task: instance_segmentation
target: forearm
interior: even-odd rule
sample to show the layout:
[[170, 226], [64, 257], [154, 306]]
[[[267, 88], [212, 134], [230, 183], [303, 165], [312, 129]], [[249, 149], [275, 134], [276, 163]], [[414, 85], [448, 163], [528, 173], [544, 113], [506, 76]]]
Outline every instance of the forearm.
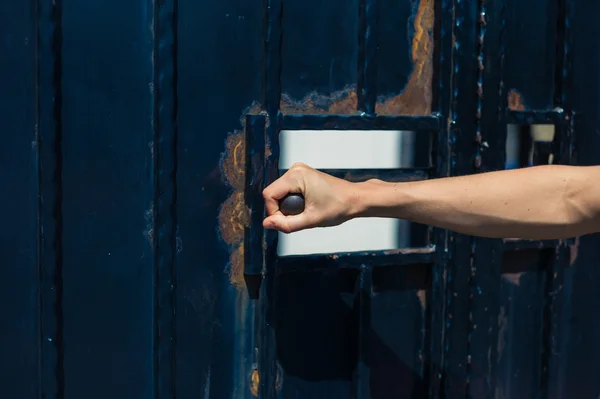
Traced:
[[551, 239], [571, 237], [598, 231], [600, 209], [600, 175], [598, 167], [544, 166], [514, 170], [406, 183], [385, 183], [377, 180], [357, 184], [354, 200], [354, 216], [392, 217], [435, 226], [466, 234], [487, 237], [542, 239]]

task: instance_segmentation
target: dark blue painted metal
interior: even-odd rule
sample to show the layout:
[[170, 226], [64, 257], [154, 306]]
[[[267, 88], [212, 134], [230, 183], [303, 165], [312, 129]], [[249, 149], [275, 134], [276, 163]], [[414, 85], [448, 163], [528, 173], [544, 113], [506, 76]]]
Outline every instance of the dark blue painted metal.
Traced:
[[[0, 199], [5, 225], [0, 241], [4, 279], [0, 279], [0, 372], [0, 396], [11, 398], [58, 397], [209, 398], [382, 397], [596, 397], [600, 384], [587, 372], [598, 368], [600, 327], [593, 316], [599, 306], [598, 235], [563, 241], [483, 240], [432, 228], [423, 249], [277, 258], [277, 235], [262, 230], [262, 185], [277, 178], [280, 129], [417, 129], [434, 138], [428, 167], [405, 170], [326, 170], [331, 174], [354, 181], [372, 178], [406, 182], [503, 168], [506, 124], [552, 123], [557, 129], [551, 149], [559, 163], [598, 164], [600, 89], [597, 1], [437, 1], [428, 6], [435, 13], [432, 106], [410, 109], [412, 100], [404, 90], [414, 69], [411, 42], [420, 31], [414, 26], [425, 1], [359, 0], [339, 2], [265, 0], [261, 6], [241, 0], [205, 4], [189, 0], [107, 2], [11, 1], [0, 6], [0, 166], [0, 183], [10, 195]], [[379, 115], [374, 112], [386, 101], [401, 94], [408, 96]], [[514, 89], [520, 102], [507, 111], [507, 94]]]
[[[41, 281], [40, 277], [38, 245], [39, 217], [38, 211], [39, 203], [38, 194], [39, 174], [38, 109], [36, 105], [36, 19], [33, 14], [34, 1], [6, 2], [0, 5], [0, 115], [0, 192], [0, 216], [3, 226], [0, 232], [0, 314], [0, 350], [3, 359], [0, 363], [0, 395], [4, 397], [34, 398], [39, 396], [41, 388], [38, 363], [41, 345], [54, 347], [52, 343], [44, 344], [40, 337], [39, 298]], [[55, 357], [43, 359], [54, 367]], [[3, 17], [10, 14], [10, 20]]]
[[352, 268], [361, 268], [364, 262], [368, 261], [370, 267], [385, 267], [420, 264], [428, 264], [433, 263], [435, 248], [430, 247], [416, 249], [364, 252], [338, 253], [334, 254], [314, 255], [296, 255], [281, 257], [277, 259], [277, 268], [282, 271], [297, 270], [329, 269]]
[[367, 265], [362, 264], [360, 268], [359, 275], [357, 279], [358, 317], [358, 362], [353, 376], [355, 396], [357, 398], [371, 398], [370, 382], [369, 355], [370, 338], [372, 327], [372, 314], [373, 276], [373, 268]]
[[440, 115], [414, 117], [410, 116], [380, 116], [372, 117], [367, 114], [355, 115], [289, 115], [281, 115], [281, 121], [282, 129], [293, 130], [395, 130], [425, 132], [430, 132], [440, 130], [441, 120]]
[[250, 223], [245, 232], [244, 267], [244, 273], [248, 275], [262, 275], [263, 267], [263, 233], [262, 222], [265, 216], [265, 208], [262, 193], [264, 186], [263, 182], [265, 177], [264, 161], [265, 149], [265, 135], [266, 119], [264, 115], [248, 115], [246, 118], [246, 174], [245, 201], [250, 213]]

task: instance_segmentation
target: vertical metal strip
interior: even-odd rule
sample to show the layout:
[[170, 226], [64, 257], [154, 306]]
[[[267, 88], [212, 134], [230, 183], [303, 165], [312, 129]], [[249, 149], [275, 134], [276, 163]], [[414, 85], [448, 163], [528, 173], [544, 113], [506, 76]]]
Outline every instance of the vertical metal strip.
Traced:
[[572, 88], [572, 51], [573, 47], [572, 32], [572, 24], [574, 4], [574, 0], [557, 0], [558, 4], [557, 21], [556, 52], [555, 81], [555, 86], [554, 105], [570, 111], [569, 105]]
[[[547, 281], [544, 330], [541, 335], [545, 344], [542, 359], [540, 382], [541, 398], [558, 397], [564, 396], [564, 369], [560, 366], [565, 360], [561, 348], [565, 347], [565, 338], [561, 333], [561, 325], [566, 322], [562, 319], [566, 313], [564, 309], [565, 299], [563, 294], [564, 276], [564, 269], [569, 265], [569, 248], [570, 240], [561, 240], [560, 244], [556, 249], [555, 255], [547, 275]], [[573, 77], [572, 52], [573, 46], [571, 25], [572, 25], [574, 0], [558, 0], [556, 51], [555, 90], [555, 106], [562, 111], [561, 120], [556, 126], [553, 150], [560, 164], [567, 165], [573, 164], [574, 137], [575, 115], [573, 111], [571, 101], [573, 86]]]
[[154, 232], [153, 236], [155, 279], [155, 344], [154, 351], [155, 373], [155, 398], [165, 399], [176, 397], [175, 370], [175, 305], [174, 292], [176, 281], [175, 265], [177, 252], [177, 216], [176, 212], [177, 196], [177, 0], [154, 0], [154, 142], [153, 146], [154, 196]]
[[62, 232], [62, 65], [62, 32], [61, 28], [62, 0], [38, 0], [36, 5], [37, 9], [37, 35], [36, 42], [37, 58], [36, 97], [38, 165], [39, 190], [38, 215], [38, 254], [40, 286], [39, 304], [40, 320], [40, 376], [41, 398], [64, 398], [63, 338], [62, 279], [63, 253]]
[[370, 373], [368, 361], [369, 352], [369, 341], [372, 327], [371, 324], [371, 302], [373, 283], [373, 271], [370, 266], [363, 264], [360, 268], [357, 287], [358, 305], [359, 320], [358, 329], [358, 362], [354, 377], [355, 395], [356, 399], [367, 399], [371, 397], [370, 390]]
[[[477, 59], [472, 55], [477, 53], [478, 21], [478, 2], [471, 2], [463, 0], [454, 0], [453, 20], [453, 47], [449, 130], [450, 140], [452, 144], [450, 156], [450, 175], [455, 176], [473, 173], [473, 142], [476, 129], [477, 95]], [[444, 394], [448, 397], [466, 397], [468, 390], [467, 362], [469, 346], [466, 338], [469, 333], [469, 299], [471, 275], [471, 237], [453, 232], [448, 232], [448, 246], [449, 260], [445, 278], [447, 283], [444, 352], [444, 371], [447, 377], [444, 382]]]
[[[265, 186], [272, 182], [278, 177], [279, 145], [279, 137], [281, 122], [279, 113], [281, 97], [282, 53], [282, 34], [283, 0], [264, 0], [265, 22], [265, 37], [263, 83], [264, 89], [263, 104], [267, 114], [265, 145], [265, 173], [264, 182]], [[276, 354], [274, 324], [274, 289], [276, 281], [275, 264], [278, 233], [272, 230], [266, 230], [264, 234], [264, 244], [263, 282], [260, 289], [259, 310], [259, 370], [260, 380], [258, 393], [260, 398], [274, 398], [277, 380]]]
[[359, 15], [358, 78], [357, 88], [358, 98], [358, 110], [364, 112], [369, 115], [374, 115], [377, 96], [377, 86], [376, 82], [377, 72], [376, 52], [377, 46], [377, 37], [375, 28], [377, 21], [377, 0], [359, 0]]
[[[452, 0], [443, 0], [435, 3], [435, 25], [436, 55], [434, 76], [438, 77], [438, 83], [437, 95], [434, 94], [435, 108], [443, 120], [441, 131], [436, 135], [437, 143], [432, 152], [433, 173], [430, 178], [445, 177], [450, 175], [451, 142], [449, 138], [452, 91], [453, 57], [453, 20], [454, 6]], [[441, 229], [432, 229], [433, 243], [436, 249], [435, 261], [432, 271], [432, 275], [430, 319], [429, 366], [427, 371], [429, 378], [429, 398], [436, 398], [441, 396], [444, 389], [445, 371], [444, 366], [446, 322], [445, 324], [448, 262], [451, 255], [448, 244], [449, 231]]]
[[[476, 149], [474, 164], [475, 172], [486, 172], [504, 169], [506, 156], [505, 145], [507, 135], [505, 113], [507, 99], [504, 93], [504, 66], [505, 0], [496, 1], [480, 0], [478, 14], [479, 33], [478, 37], [479, 51], [477, 59], [478, 77], [477, 92], [478, 104], [476, 113], [477, 127], [474, 139]], [[468, 374], [469, 382], [468, 395], [474, 397], [495, 397], [495, 381], [494, 374], [497, 355], [497, 345], [500, 280], [503, 252], [503, 241], [498, 239], [472, 238], [471, 273], [469, 316], [470, 323], [469, 334]]]
[[263, 230], [262, 223], [264, 216], [264, 200], [262, 194], [264, 188], [265, 166], [264, 168], [265, 156], [265, 138], [264, 134], [266, 123], [266, 119], [264, 115], [246, 115], [246, 135], [245, 139], [246, 145], [246, 166], [245, 201], [250, 213], [250, 222], [245, 231], [244, 266], [244, 274], [248, 276], [251, 275], [262, 275], [263, 267]]

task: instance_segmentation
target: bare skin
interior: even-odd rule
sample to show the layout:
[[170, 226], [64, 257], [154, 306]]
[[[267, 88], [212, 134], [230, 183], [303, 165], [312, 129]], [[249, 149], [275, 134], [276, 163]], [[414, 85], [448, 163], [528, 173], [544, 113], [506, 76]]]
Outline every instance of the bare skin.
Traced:
[[[318, 171], [304, 164], [298, 163], [263, 191], [268, 216], [264, 221], [264, 227], [289, 233], [311, 228], [337, 225], [357, 217], [386, 217], [403, 219], [480, 237], [537, 239], [560, 239], [600, 232], [600, 166], [567, 166], [551, 165], [457, 177], [402, 183], [391, 183], [375, 180], [358, 183], [347, 182]], [[305, 209], [303, 213], [293, 216], [285, 216], [279, 211], [278, 200], [290, 193], [304, 194], [305, 200]]]

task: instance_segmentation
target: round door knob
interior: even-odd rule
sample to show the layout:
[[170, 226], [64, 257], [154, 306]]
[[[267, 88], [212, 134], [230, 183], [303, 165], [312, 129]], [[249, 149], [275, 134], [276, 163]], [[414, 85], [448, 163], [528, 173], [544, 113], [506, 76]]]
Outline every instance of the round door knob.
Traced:
[[303, 195], [299, 194], [289, 194], [282, 198], [279, 202], [279, 207], [281, 212], [286, 216], [297, 215], [303, 212], [305, 207], [305, 201]]

